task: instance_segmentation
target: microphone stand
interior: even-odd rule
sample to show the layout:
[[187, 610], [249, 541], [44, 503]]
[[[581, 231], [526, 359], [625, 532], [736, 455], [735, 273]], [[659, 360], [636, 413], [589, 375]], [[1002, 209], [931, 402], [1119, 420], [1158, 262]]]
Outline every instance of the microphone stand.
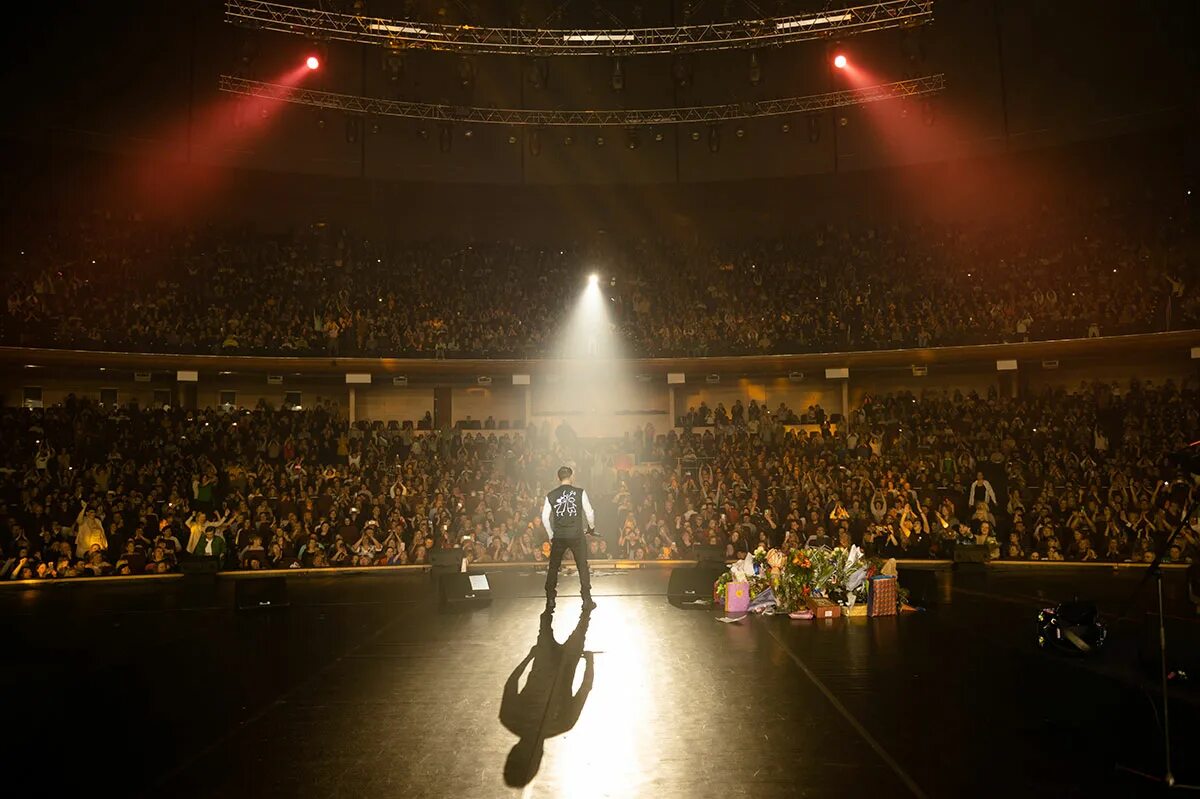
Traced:
[[1148, 780], [1165, 784], [1169, 788], [1200, 791], [1200, 785], [1177, 783], [1172, 770], [1171, 741], [1168, 683], [1167, 654], [1162, 562], [1172, 543], [1189, 524], [1190, 517], [1200, 509], [1200, 496], [1197, 496], [1183, 515], [1179, 525], [1160, 547], [1141, 582], [1134, 589], [1126, 611], [1122, 618], [1129, 612], [1145, 585], [1152, 577], [1156, 582], [1159, 623], [1160, 672], [1162, 699], [1162, 728], [1165, 772], [1161, 775], [1141, 771], [1119, 764], [1116, 768]]

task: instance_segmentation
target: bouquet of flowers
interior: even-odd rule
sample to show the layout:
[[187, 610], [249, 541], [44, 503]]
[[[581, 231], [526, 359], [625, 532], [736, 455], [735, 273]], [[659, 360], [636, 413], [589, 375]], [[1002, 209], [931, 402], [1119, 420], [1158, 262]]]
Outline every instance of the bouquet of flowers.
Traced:
[[853, 545], [848, 548], [801, 548], [786, 552], [775, 549], [767, 551], [760, 547], [743, 560], [735, 562], [714, 584], [714, 600], [724, 602], [727, 584], [736, 581], [750, 583], [750, 596], [754, 597], [771, 587], [779, 610], [790, 612], [803, 608], [807, 597], [824, 597], [846, 608], [867, 600], [871, 577], [881, 572], [881, 559], [867, 557], [859, 547]]
[[869, 587], [869, 578], [880, 571], [880, 563], [877, 559], [867, 558], [858, 546], [847, 548], [805, 548], [794, 550], [786, 557], [777, 594], [781, 608], [788, 611], [798, 609], [809, 596], [824, 597], [844, 606], [866, 600]]
[[798, 549], [792, 551], [784, 564], [779, 586], [776, 592], [778, 603], [782, 610], [789, 612], [799, 609], [804, 603], [804, 598], [811, 595], [813, 582], [813, 563], [808, 550]]
[[727, 585], [731, 582], [747, 582], [750, 587], [750, 595], [755, 596], [772, 585], [766, 569], [766, 553], [760, 547], [756, 552], [746, 556], [744, 560], [736, 561], [719, 577], [714, 585], [714, 600], [718, 602], [724, 602], [726, 594]]

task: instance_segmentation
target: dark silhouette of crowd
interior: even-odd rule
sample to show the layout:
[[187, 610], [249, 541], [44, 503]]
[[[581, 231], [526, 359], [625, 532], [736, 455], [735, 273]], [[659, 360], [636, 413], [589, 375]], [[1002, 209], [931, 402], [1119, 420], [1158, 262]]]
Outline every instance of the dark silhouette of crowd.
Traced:
[[614, 329], [628, 356], [727, 355], [885, 349], [1111, 335], [1200, 327], [1200, 303], [1187, 209], [1132, 203], [1087, 210], [1045, 211], [1020, 223], [990, 222], [976, 229], [929, 224], [801, 225], [785, 236], [726, 244], [648, 240], [560, 244], [499, 242], [388, 243], [320, 227], [277, 235], [241, 229], [173, 231], [145, 222], [94, 216], [7, 250], [0, 286], [8, 306], [0, 325], [0, 342], [21, 346], [185, 353], [450, 357], [535, 357], [550, 354], [564, 315], [577, 301], [588, 271], [600, 270]]
[[[757, 404], [691, 408], [677, 428], [636, 430], [619, 439], [590, 441], [545, 424], [509, 431], [416, 431], [412, 425], [347, 424], [338, 407], [328, 404], [302, 410], [207, 410], [112, 408], [72, 397], [58, 407], [0, 410], [0, 535], [4, 578], [27, 579], [171, 572], [186, 558], [215, 558], [223, 569], [247, 569], [424, 564], [435, 548], [461, 548], [468, 562], [543, 562], [549, 545], [538, 512], [558, 465], [570, 462], [595, 498], [599, 535], [588, 540], [591, 556], [641, 560], [694, 558], [699, 545], [719, 546], [731, 558], [764, 547], [860, 545], [871, 554], [901, 558], [948, 558], [960, 546], [979, 547], [988, 559], [1136, 562], [1149, 560], [1179, 523], [1198, 485], [1164, 456], [1200, 436], [1200, 394], [1192, 384], [1134, 382], [1126, 386], [1099, 383], [1019, 399], [948, 391], [869, 397], [844, 420], [815, 405], [801, 412]], [[1200, 559], [1200, 523], [1194, 519], [1167, 554], [1168, 562]]]

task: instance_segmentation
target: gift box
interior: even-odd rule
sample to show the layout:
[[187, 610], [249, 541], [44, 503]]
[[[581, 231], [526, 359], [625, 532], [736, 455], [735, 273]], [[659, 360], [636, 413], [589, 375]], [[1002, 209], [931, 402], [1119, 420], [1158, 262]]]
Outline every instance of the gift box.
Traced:
[[898, 593], [896, 576], [878, 575], [870, 578], [868, 605], [868, 616], [877, 616], [896, 615], [898, 604]]
[[805, 597], [806, 606], [813, 612], [815, 619], [834, 618], [841, 616], [841, 610], [840, 606], [828, 599], [823, 597]]
[[850, 618], [857, 617], [865, 617], [869, 616], [867, 603], [859, 602], [845, 609], [845, 616]]
[[750, 601], [750, 587], [748, 582], [730, 582], [726, 586], [725, 609], [726, 613], [743, 613], [747, 612]]

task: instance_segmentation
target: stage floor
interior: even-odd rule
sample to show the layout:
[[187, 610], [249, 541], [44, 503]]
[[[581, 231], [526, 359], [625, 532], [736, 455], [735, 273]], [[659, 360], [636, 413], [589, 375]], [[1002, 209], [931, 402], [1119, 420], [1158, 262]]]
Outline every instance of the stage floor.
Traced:
[[[7, 643], [0, 665], [6, 700], [8, 788], [50, 794], [111, 787], [125, 795], [295, 797], [590, 797], [1125, 796], [1158, 795], [1150, 786], [1113, 770], [1116, 763], [1160, 770], [1153, 710], [1129, 645], [1120, 642], [1098, 662], [1053, 657], [1034, 648], [1032, 612], [1040, 600], [1089, 595], [1078, 574], [958, 577], [951, 603], [905, 617], [804, 622], [777, 617], [718, 624], [719, 612], [674, 608], [666, 599], [667, 569], [600, 572], [594, 579], [599, 608], [582, 620], [576, 578], [564, 578], [557, 612], [543, 630], [541, 576], [531, 570], [494, 572], [492, 606], [463, 613], [439, 613], [429, 575], [413, 573], [301, 577], [290, 580], [290, 609], [235, 613], [230, 582], [75, 585], [0, 593]], [[1193, 694], [1182, 694], [1172, 706], [1178, 779], [1200, 782], [1200, 710]], [[1110, 610], [1125, 596], [1133, 578], [1093, 572], [1098, 594]]]

